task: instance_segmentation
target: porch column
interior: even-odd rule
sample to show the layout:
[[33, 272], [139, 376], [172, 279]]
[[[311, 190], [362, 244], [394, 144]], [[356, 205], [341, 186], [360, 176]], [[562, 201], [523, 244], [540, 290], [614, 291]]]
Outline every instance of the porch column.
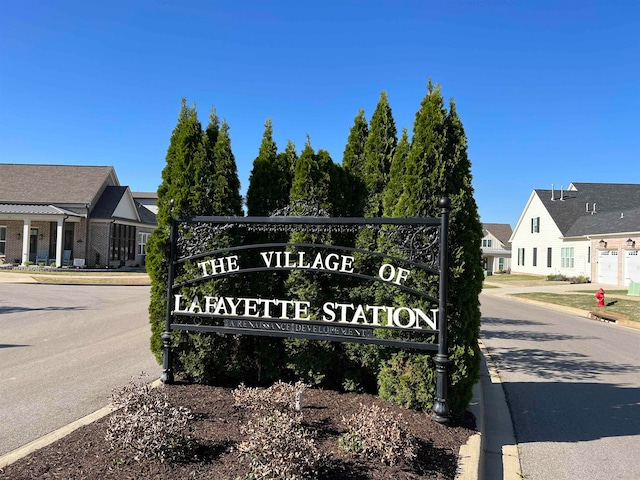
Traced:
[[56, 267], [59, 268], [62, 266], [63, 250], [63, 245], [64, 237], [63, 239], [64, 227], [64, 219], [60, 217], [57, 221], [56, 247], [56, 252], [55, 256], [56, 260]]
[[27, 261], [29, 261], [29, 257], [30, 251], [29, 253], [30, 235], [30, 223], [31, 223], [29, 218], [25, 218], [23, 223], [22, 246], [22, 260], [21, 265], [25, 266]]

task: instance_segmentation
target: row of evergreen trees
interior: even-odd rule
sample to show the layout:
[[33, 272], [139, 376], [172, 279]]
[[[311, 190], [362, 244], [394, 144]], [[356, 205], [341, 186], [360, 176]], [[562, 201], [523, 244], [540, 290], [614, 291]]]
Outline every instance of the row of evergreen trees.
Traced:
[[[449, 320], [450, 406], [455, 413], [466, 409], [479, 373], [480, 359], [478, 344], [480, 317], [478, 297], [482, 283], [480, 240], [482, 232], [473, 193], [465, 132], [452, 99], [447, 110], [439, 87], [428, 82], [427, 92], [416, 114], [411, 140], [405, 127], [399, 139], [386, 93], [382, 93], [369, 123], [359, 110], [350, 131], [341, 164], [335, 163], [326, 150], [313, 151], [309, 137], [299, 157], [291, 140], [283, 151], [277, 152], [271, 120], [267, 120], [258, 155], [254, 162], [246, 197], [246, 211], [249, 216], [267, 216], [287, 206], [291, 215], [304, 214], [309, 207], [332, 216], [399, 217], [439, 217], [438, 200], [445, 195], [452, 199], [449, 233], [450, 257], [448, 316]], [[266, 383], [279, 379], [300, 379], [331, 388], [375, 391], [384, 397], [413, 408], [430, 409], [434, 398], [436, 376], [432, 358], [428, 355], [355, 344], [174, 332], [175, 371], [199, 382]], [[188, 107], [183, 98], [177, 124], [172, 134], [158, 193], [158, 227], [147, 244], [147, 268], [152, 280], [150, 319], [152, 330], [151, 349], [160, 361], [162, 350], [160, 337], [165, 325], [168, 245], [169, 201], [174, 200], [174, 216], [199, 215], [243, 215], [240, 187], [229, 135], [229, 125], [220, 121], [213, 109], [206, 130], [201, 127], [195, 107]], [[212, 293], [277, 298], [284, 295], [309, 301], [315, 306], [342, 295], [357, 304], [398, 301], [398, 293], [306, 271], [294, 271], [289, 274], [263, 274], [247, 284], [230, 278], [207, 286], [207, 295]], [[372, 230], [365, 229], [352, 238], [336, 238], [299, 233], [280, 241], [349, 242], [364, 250], [383, 251], [387, 248]], [[435, 288], [425, 281], [424, 290]], [[259, 234], [248, 241], [260, 242]]]

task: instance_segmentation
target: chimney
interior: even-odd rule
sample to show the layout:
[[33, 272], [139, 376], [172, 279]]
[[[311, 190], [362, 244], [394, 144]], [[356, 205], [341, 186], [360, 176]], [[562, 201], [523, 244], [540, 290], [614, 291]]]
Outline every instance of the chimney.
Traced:
[[551, 201], [555, 201], [554, 189], [554, 185], [552, 182], [551, 189]]

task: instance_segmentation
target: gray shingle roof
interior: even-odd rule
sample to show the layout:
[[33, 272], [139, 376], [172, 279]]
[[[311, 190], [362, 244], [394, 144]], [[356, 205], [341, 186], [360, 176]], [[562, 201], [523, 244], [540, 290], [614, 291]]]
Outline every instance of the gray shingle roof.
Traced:
[[[552, 190], [534, 190], [537, 194], [561, 232], [563, 236], [578, 236], [592, 234], [604, 229], [611, 233], [618, 231], [640, 231], [640, 225], [634, 223], [632, 211], [640, 208], [640, 184], [572, 183], [576, 190], [568, 190], [563, 192], [561, 201], [561, 193], [558, 189], [554, 191], [554, 200], [552, 200]], [[624, 221], [624, 227], [617, 222], [620, 218], [621, 214], [628, 219]], [[635, 224], [635, 228], [627, 229], [627, 226], [633, 227]], [[621, 227], [625, 230], [614, 230]], [[592, 213], [595, 205], [596, 213]]]
[[505, 248], [510, 248], [511, 246], [509, 239], [512, 234], [512, 227], [508, 224], [484, 223], [483, 222], [482, 226], [484, 230], [489, 232], [497, 238], [501, 242], [504, 244]]
[[91, 204], [106, 182], [113, 185], [119, 185], [113, 167], [107, 166], [42, 165], [24, 164], [0, 164], [0, 203], [60, 204]]

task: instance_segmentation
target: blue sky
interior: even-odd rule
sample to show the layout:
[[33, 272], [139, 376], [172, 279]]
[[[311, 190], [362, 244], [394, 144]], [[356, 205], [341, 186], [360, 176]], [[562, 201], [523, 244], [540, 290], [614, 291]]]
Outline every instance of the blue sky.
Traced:
[[121, 183], [139, 191], [155, 191], [160, 182], [170, 135], [176, 124], [181, 98], [196, 104], [200, 121], [206, 126], [211, 106], [228, 122], [243, 193], [261, 141], [266, 118], [272, 118], [276, 143], [282, 151], [290, 138], [301, 151], [309, 134], [313, 148], [328, 150], [335, 162], [340, 163], [349, 131], [360, 107], [369, 120], [382, 91], [386, 90], [399, 133], [405, 125], [410, 131], [429, 77], [441, 85], [445, 98], [453, 97], [467, 134], [476, 199], [483, 222], [515, 224], [533, 188], [567, 187], [570, 182], [640, 183], [640, 52], [640, 1], [453, 0], [441, 1], [243, 1], [148, 0], [99, 2], [24, 0], [0, 3], [0, 163], [113, 165]]

